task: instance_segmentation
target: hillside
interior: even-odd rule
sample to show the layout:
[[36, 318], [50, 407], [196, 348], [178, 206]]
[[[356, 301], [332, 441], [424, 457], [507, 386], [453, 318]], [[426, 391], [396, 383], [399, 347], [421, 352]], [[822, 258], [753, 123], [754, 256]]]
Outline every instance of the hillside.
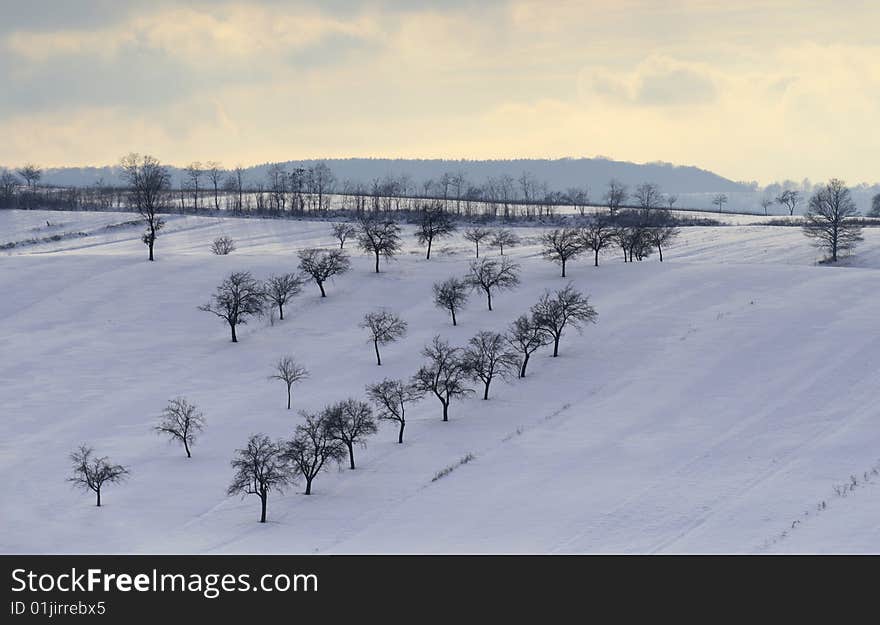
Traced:
[[[407, 251], [373, 275], [370, 259], [353, 251], [353, 271], [329, 285], [326, 299], [309, 283], [280, 323], [257, 320], [241, 329], [239, 344], [231, 344], [223, 323], [199, 309], [226, 273], [247, 269], [259, 277], [295, 269], [298, 248], [333, 244], [327, 222], [172, 217], [157, 244], [157, 263], [147, 263], [138, 227], [106, 228], [130, 220], [132, 215], [0, 211], [1, 240], [41, 235], [47, 219], [58, 223], [52, 233], [85, 232], [84, 236], [13, 248], [0, 257], [0, 315], [0, 405], [4, 406], [5, 435], [0, 440], [2, 552], [386, 553], [395, 552], [681, 553], [686, 552], [876, 552], [880, 543], [880, 487], [877, 371], [880, 366], [880, 233], [871, 228], [850, 267], [816, 266], [817, 254], [795, 228], [736, 226], [686, 229], [663, 259], [623, 265], [613, 249], [595, 269], [585, 259], [570, 264], [571, 283], [588, 294], [599, 313], [599, 324], [564, 336], [559, 359], [539, 350], [525, 380], [496, 383], [489, 402], [474, 397], [452, 404], [450, 423], [441, 422], [439, 402], [427, 397], [411, 410], [405, 445], [397, 445], [393, 424], [385, 424], [358, 454], [359, 469], [333, 468], [318, 476], [308, 498], [297, 488], [269, 499], [269, 524], [259, 525], [257, 498], [226, 497], [230, 457], [252, 431], [287, 437], [302, 419], [296, 409], [314, 410], [348, 396], [362, 396], [364, 385], [387, 377], [409, 377], [421, 364], [420, 348], [437, 333], [460, 345], [481, 329], [503, 329], [546, 289], [564, 286], [557, 267], [540, 258], [535, 229], [509, 255], [523, 267], [521, 288], [497, 296], [492, 313], [475, 294], [454, 328], [430, 300], [432, 282], [465, 272], [473, 250], [461, 237], [441, 242], [428, 262], [407, 229]], [[132, 469], [128, 483], [107, 488], [104, 507], [67, 485], [68, 453], [83, 441]], [[190, 461], [150, 430], [168, 399], [183, 394], [203, 409], [209, 424]], [[385, 305], [410, 322], [405, 340], [386, 347], [380, 369], [358, 323], [364, 312]], [[286, 411], [283, 384], [268, 380], [274, 360], [289, 352], [309, 368], [311, 377], [294, 388], [294, 410]], [[207, 246], [218, 233], [233, 236], [239, 249], [227, 257], [212, 256]], [[431, 479], [469, 454], [475, 458], [435, 482]], [[858, 486], [842, 497], [834, 491], [856, 475]]]

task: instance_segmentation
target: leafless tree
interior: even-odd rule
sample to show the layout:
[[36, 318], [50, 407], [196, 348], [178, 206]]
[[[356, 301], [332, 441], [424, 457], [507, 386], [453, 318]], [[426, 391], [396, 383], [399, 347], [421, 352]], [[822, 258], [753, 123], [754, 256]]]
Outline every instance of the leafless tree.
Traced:
[[467, 282], [456, 277], [452, 277], [433, 285], [434, 298], [434, 302], [437, 307], [447, 310], [451, 313], [453, 326], [457, 326], [456, 313], [466, 305], [472, 286]]
[[648, 243], [657, 248], [660, 262], [663, 262], [663, 247], [669, 244], [680, 235], [680, 231], [676, 226], [671, 214], [666, 209], [657, 209], [651, 215], [648, 221], [648, 226], [645, 230], [645, 236]]
[[407, 329], [407, 323], [394, 313], [387, 310], [377, 310], [366, 314], [358, 327], [369, 329], [370, 335], [370, 341], [373, 343], [377, 361], [377, 365], [381, 366], [381, 358], [379, 350], [379, 345], [383, 345], [400, 339], [405, 336]]
[[544, 258], [561, 265], [562, 272], [561, 277], [566, 278], [566, 265], [568, 261], [573, 259], [583, 252], [584, 248], [582, 238], [577, 230], [572, 228], [564, 228], [562, 229], [554, 229], [543, 234], [541, 238], [543, 246], [542, 253]]
[[264, 310], [265, 294], [261, 284], [248, 272], [233, 272], [218, 286], [210, 303], [200, 306], [200, 310], [212, 313], [226, 321], [230, 328], [232, 342], [237, 342], [236, 327], [247, 323], [249, 316], [261, 314]]
[[348, 451], [351, 471], [355, 469], [354, 449], [355, 445], [364, 446], [367, 437], [376, 433], [378, 429], [373, 413], [372, 407], [366, 402], [350, 398], [330, 406], [326, 409], [325, 426], [331, 438], [343, 444]]
[[434, 394], [443, 406], [443, 422], [448, 421], [448, 409], [452, 400], [474, 392], [467, 384], [468, 372], [462, 359], [462, 350], [453, 346], [436, 335], [431, 345], [426, 346], [422, 352], [423, 356], [428, 359], [428, 363], [421, 367], [414, 376], [412, 380], [413, 386], [421, 392]]
[[427, 244], [426, 260], [430, 259], [432, 244], [435, 239], [451, 236], [456, 231], [457, 227], [451, 215], [445, 211], [440, 203], [434, 203], [422, 207], [419, 212], [417, 230], [415, 234], [418, 241], [421, 245]]
[[227, 490], [227, 495], [258, 495], [261, 502], [261, 523], [266, 523], [267, 499], [270, 491], [284, 492], [285, 488], [295, 482], [295, 472], [284, 457], [282, 444], [273, 442], [263, 434], [252, 434], [249, 439], [245, 448], [236, 450], [236, 457], [230, 462], [234, 472], [233, 480]]
[[589, 304], [588, 297], [577, 291], [570, 285], [553, 293], [545, 292], [531, 310], [534, 322], [554, 343], [553, 357], [557, 357], [559, 344], [562, 335], [567, 326], [575, 327], [580, 332], [584, 323], [596, 323], [598, 315], [594, 308]]
[[787, 208], [790, 216], [792, 216], [801, 199], [800, 191], [788, 189], [779, 194], [775, 199], [777, 203]]
[[486, 228], [475, 227], [466, 230], [463, 235], [465, 239], [475, 244], [476, 250], [476, 258], [479, 258], [479, 253], [480, 243], [492, 235], [492, 231]]
[[325, 202], [325, 196], [332, 193], [336, 179], [329, 167], [325, 163], [321, 162], [315, 164], [309, 171], [312, 186], [318, 200], [318, 210], [321, 211], [327, 209], [329, 202]]
[[144, 221], [147, 229], [142, 239], [149, 249], [149, 261], [154, 261], [154, 244], [159, 232], [165, 224], [159, 213], [164, 207], [164, 195], [170, 184], [170, 179], [167, 169], [159, 163], [157, 159], [149, 155], [141, 156], [135, 153], [131, 153], [121, 159], [122, 174], [130, 188], [130, 201]]
[[533, 315], [521, 315], [511, 325], [507, 332], [505, 337], [509, 345], [520, 354], [519, 363], [519, 378], [525, 377], [528, 363], [532, 353], [552, 340], [535, 320]]
[[625, 262], [633, 262], [635, 258], [640, 261], [646, 258], [651, 254], [653, 247], [648, 235], [650, 223], [649, 215], [645, 211], [631, 210], [620, 210], [616, 219], [615, 240], [623, 251]]
[[200, 203], [200, 181], [205, 172], [204, 166], [199, 162], [191, 162], [184, 170], [190, 189], [193, 194], [194, 209], [198, 211]]
[[279, 359], [275, 367], [275, 373], [269, 377], [269, 380], [279, 380], [285, 382], [287, 393], [287, 409], [291, 409], [291, 389], [293, 384], [308, 377], [309, 373], [306, 368], [300, 365], [290, 356], [286, 356]]
[[215, 161], [209, 161], [206, 165], [206, 172], [213, 191], [214, 205], [216, 211], [220, 211], [220, 190], [225, 176], [225, 172], [220, 163]]
[[599, 257], [601, 250], [611, 245], [615, 242], [616, 230], [612, 222], [606, 217], [597, 215], [580, 233], [581, 239], [584, 249], [590, 249], [594, 254], [594, 266], [599, 267]]
[[280, 319], [284, 320], [284, 306], [294, 297], [301, 292], [305, 280], [300, 276], [294, 273], [286, 273], [288, 274], [274, 275], [269, 277], [265, 282], [263, 288], [267, 298], [273, 305], [278, 307]]
[[633, 198], [638, 206], [644, 211], [648, 211], [659, 208], [663, 202], [663, 197], [658, 185], [653, 183], [643, 183], [637, 186], [633, 194]]
[[96, 457], [92, 448], [82, 444], [78, 449], [70, 454], [70, 458], [72, 465], [72, 476], [68, 479], [75, 487], [93, 491], [96, 496], [96, 506], [101, 507], [101, 496], [103, 485], [119, 483], [126, 480], [130, 472], [124, 465], [111, 464], [108, 457]]
[[18, 180], [14, 174], [4, 168], [0, 168], [0, 206], [6, 206], [8, 207], [13, 205], [13, 198], [15, 191], [19, 184]]
[[341, 250], [325, 250], [314, 248], [310, 248], [299, 251], [298, 255], [300, 262], [299, 267], [302, 272], [310, 276], [318, 286], [322, 297], [326, 297], [324, 283], [332, 277], [346, 273], [350, 268], [350, 262], [346, 253]]
[[240, 213], [244, 207], [244, 168], [238, 164], [230, 173], [227, 179], [226, 185], [228, 189], [234, 193], [236, 198], [235, 203], [235, 210]]
[[712, 200], [712, 204], [718, 206], [718, 211], [723, 213], [723, 205], [728, 202], [728, 195], [721, 193], [715, 195]]
[[339, 222], [332, 225], [332, 231], [334, 236], [340, 243], [339, 249], [342, 250], [347, 239], [356, 235], [359, 231], [356, 226], [348, 222]]
[[768, 210], [770, 206], [774, 204], [774, 200], [769, 197], [765, 196], [760, 200], [760, 204], [764, 211], [764, 215], [768, 215]]
[[612, 218], [616, 210], [620, 208], [625, 203], [628, 196], [628, 190], [626, 185], [613, 178], [609, 183], [606, 191], [603, 197], [605, 204], [609, 209]]
[[462, 355], [464, 366], [473, 380], [481, 382], [484, 387], [483, 400], [488, 400], [490, 385], [496, 377], [504, 378], [510, 377], [519, 367], [519, 360], [516, 353], [510, 350], [504, 336], [499, 333], [488, 331], [482, 331], [470, 339]]
[[211, 250], [214, 255], [227, 255], [236, 249], [233, 239], [228, 236], [224, 235], [213, 239], [211, 246]]
[[509, 229], [500, 229], [495, 232], [490, 244], [494, 247], [498, 247], [502, 256], [504, 255], [504, 247], [512, 247], [519, 244], [520, 240], [519, 236]]
[[306, 423], [297, 426], [293, 438], [284, 444], [283, 458], [292, 464], [305, 479], [306, 483], [305, 495], [311, 495], [312, 484], [314, 479], [320, 472], [328, 461], [334, 461], [339, 462], [345, 457], [346, 451], [344, 444], [332, 437], [327, 426], [327, 408], [319, 414], [300, 412]]
[[400, 233], [401, 227], [393, 221], [370, 218], [361, 219], [358, 240], [359, 247], [366, 253], [375, 255], [375, 272], [379, 274], [379, 263], [380, 257], [393, 258], [400, 250], [401, 244]]
[[678, 196], [674, 194], [667, 194], [665, 197], [665, 202], [668, 209], [672, 210], [678, 199]]
[[370, 385], [366, 388], [367, 395], [377, 407], [379, 420], [396, 421], [399, 425], [398, 436], [398, 443], [403, 444], [404, 431], [406, 424], [406, 408], [408, 404], [419, 400], [425, 393], [410, 382], [408, 383], [398, 379], [386, 379], [380, 382]]
[[482, 290], [487, 296], [488, 309], [492, 311], [492, 292], [514, 289], [519, 283], [519, 266], [506, 258], [498, 259], [483, 258], [470, 262], [470, 269], [465, 281], [475, 290]]
[[170, 401], [163, 411], [159, 423], [154, 429], [158, 434], [167, 436], [173, 441], [178, 441], [184, 446], [187, 458], [191, 458], [191, 448], [194, 444], [197, 437], [204, 429], [205, 421], [203, 414], [196, 406], [190, 403], [184, 397], [178, 397]]
[[876, 193], [872, 198], [871, 208], [866, 216], [876, 218], [880, 217], [880, 193]]
[[816, 246], [827, 251], [831, 262], [836, 262], [840, 252], [848, 252], [864, 239], [861, 234], [861, 225], [851, 219], [859, 215], [849, 189], [841, 179], [831, 179], [827, 184], [814, 193], [809, 202], [809, 208], [804, 217], [803, 234], [814, 241]]
[[17, 170], [18, 175], [20, 176], [25, 180], [28, 190], [32, 193], [36, 193], [36, 187], [42, 177], [43, 172], [40, 167], [32, 163], [28, 163]]

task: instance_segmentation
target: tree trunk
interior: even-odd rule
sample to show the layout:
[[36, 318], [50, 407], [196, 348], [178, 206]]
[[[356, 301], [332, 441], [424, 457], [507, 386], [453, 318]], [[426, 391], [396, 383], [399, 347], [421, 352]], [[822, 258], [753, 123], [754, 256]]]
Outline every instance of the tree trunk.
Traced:
[[523, 360], [520, 371], [520, 375], [518, 376], [523, 379], [526, 375], [526, 371], [528, 362], [529, 362], [530, 354], [526, 353]]
[[489, 396], [489, 391], [491, 380], [487, 380], [484, 384], [484, 391], [483, 400], [488, 400]]
[[492, 304], [491, 291], [487, 289], [487, 295], [488, 307], [489, 311], [492, 311]]
[[321, 298], [326, 297], [326, 294], [323, 286], [323, 282], [318, 282], [318, 284], [321, 294]]
[[289, 383], [287, 386], [287, 409], [290, 410], [291, 408], [291, 386]]
[[658, 245], [658, 249], [659, 257], [660, 262], [663, 262], [662, 247], [659, 243]]
[[151, 235], [151, 240], [148, 245], [149, 251], [149, 261], [154, 261], [154, 254], [153, 249], [154, 245], [153, 241], [154, 235]]
[[306, 488], [304, 492], [305, 495], [311, 495], [311, 486], [313, 478], [313, 476], [311, 477], [306, 476]]
[[594, 266], [597, 267], [599, 266], [599, 251], [597, 248], [594, 253]]
[[381, 367], [381, 359], [379, 350], [378, 345], [378, 340], [374, 339], [374, 347], [377, 360], [377, 365]]
[[280, 320], [283, 320], [284, 318], [283, 309], [283, 305], [279, 303], [278, 308], [279, 306], [279, 312]]
[[230, 322], [229, 324], [231, 329], [231, 339], [233, 343], [237, 343], [236, 326], [234, 323]]
[[455, 310], [453, 309], [451, 310], [453, 326], [455, 326], [457, 325], [456, 321]]
[[479, 242], [476, 242], [476, 257], [478, 260], [479, 256]]
[[448, 401], [444, 401], [446, 402], [442, 402], [443, 408], [443, 421], [446, 422], [448, 421]]
[[405, 425], [405, 421], [401, 420], [400, 422], [398, 439], [398, 443], [401, 444], [403, 443], [403, 438]]
[[97, 507], [101, 507], [101, 493], [100, 489], [98, 489], [94, 492], [96, 492], [96, 505]]
[[429, 238], [428, 241], [427, 251], [426, 256], [426, 260], [430, 260], [431, 249], [432, 245], [432, 239]]
[[186, 435], [183, 438], [183, 442], [185, 447], [186, 455], [187, 453], [187, 458], [191, 458], [191, 452], [188, 443]]
[[566, 261], [567, 260], [563, 259], [561, 265], [562, 263], [562, 273], [561, 277], [565, 278], [566, 276]]
[[554, 346], [553, 357], [557, 357], [558, 355], [558, 348], [561, 335], [556, 335], [554, 338]]
[[266, 491], [260, 493], [261, 505], [261, 514], [260, 523], [266, 523], [267, 494]]
[[355, 464], [353, 450], [353, 443], [351, 442], [346, 442], [347, 448], [348, 448], [350, 463], [350, 469], [353, 470], [355, 469]]
[[375, 252], [375, 273], [379, 273], [379, 256], [380, 256], [379, 252]]

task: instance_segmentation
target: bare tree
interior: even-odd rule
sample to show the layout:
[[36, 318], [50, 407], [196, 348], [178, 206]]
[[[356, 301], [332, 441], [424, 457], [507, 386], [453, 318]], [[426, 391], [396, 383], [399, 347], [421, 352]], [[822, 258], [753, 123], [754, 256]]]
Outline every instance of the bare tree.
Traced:
[[714, 196], [712, 200], [712, 204], [718, 206], [718, 211], [723, 213], [723, 205], [728, 202], [728, 195], [721, 193]]
[[611, 221], [606, 217], [600, 216], [596, 216], [587, 227], [581, 230], [580, 235], [584, 249], [590, 249], [594, 254], [594, 266], [599, 267], [599, 257], [601, 250], [613, 244], [615, 240], [616, 230]]
[[880, 217], [880, 193], [876, 193], [872, 198], [871, 208], [866, 216], [876, 218]]
[[354, 236], [358, 233], [358, 228], [354, 225], [348, 222], [337, 222], [332, 225], [332, 231], [334, 236], [340, 243], [339, 249], [342, 250], [347, 239]]
[[670, 213], [663, 209], [657, 209], [651, 215], [645, 233], [646, 241], [657, 248], [660, 262], [663, 262], [663, 246], [670, 244], [673, 240], [679, 236], [680, 230], [675, 226], [675, 222]]
[[397, 422], [399, 426], [398, 433], [398, 443], [403, 444], [404, 431], [406, 424], [406, 407], [409, 403], [420, 400], [424, 392], [411, 383], [407, 383], [398, 379], [386, 379], [381, 382], [366, 386], [367, 395], [377, 406], [379, 419]]
[[609, 209], [612, 218], [616, 210], [620, 208], [625, 202], [628, 196], [628, 190], [626, 185], [613, 178], [609, 183], [606, 191], [603, 197], [605, 204]]
[[469, 375], [462, 359], [462, 350], [451, 346], [439, 336], [435, 336], [431, 345], [426, 346], [421, 354], [428, 359], [428, 363], [420, 368], [412, 379], [413, 386], [421, 392], [434, 394], [442, 404], [443, 410], [443, 422], [448, 421], [448, 408], [453, 399], [465, 396], [474, 391], [466, 385]]
[[149, 155], [141, 156], [135, 153], [131, 153], [121, 159], [122, 174], [130, 188], [130, 201], [146, 224], [147, 229], [141, 240], [148, 246], [149, 254], [149, 261], [154, 261], [154, 244], [159, 232], [165, 224], [159, 213], [164, 207], [164, 195], [171, 182], [167, 169], [159, 163], [157, 159]]
[[219, 162], [213, 161], [209, 161], [206, 165], [206, 172], [213, 189], [214, 206], [216, 211], [220, 211], [220, 189], [226, 173]]
[[638, 207], [645, 211], [650, 211], [654, 209], [660, 208], [663, 202], [663, 196], [658, 185], [653, 183], [642, 183], [636, 187], [634, 192], [633, 197]]
[[17, 170], [18, 175], [22, 177], [25, 181], [28, 189], [31, 193], [36, 193], [36, 187], [42, 177], [43, 171], [40, 167], [32, 163], [28, 163]]
[[465, 230], [463, 237], [467, 240], [474, 243], [476, 248], [476, 258], [479, 258], [479, 253], [480, 243], [492, 235], [492, 231], [486, 228], [475, 227]]
[[273, 305], [278, 307], [280, 319], [284, 320], [284, 306], [294, 297], [301, 292], [305, 280], [299, 275], [292, 273], [270, 276], [265, 282], [263, 288], [267, 298]]
[[269, 377], [269, 380], [278, 380], [282, 381], [286, 384], [287, 396], [287, 409], [291, 409], [291, 389], [293, 384], [308, 377], [309, 373], [306, 368], [300, 365], [290, 356], [286, 356], [279, 359], [275, 367], [275, 373]]
[[212, 253], [216, 255], [227, 255], [236, 249], [233, 239], [225, 235], [221, 236], [216, 238], [212, 241], [211, 248]]
[[835, 178], [830, 180], [827, 184], [814, 193], [809, 202], [809, 208], [804, 217], [803, 234], [809, 238], [813, 239], [816, 246], [827, 251], [831, 262], [836, 262], [840, 252], [848, 252], [864, 239], [861, 234], [861, 225], [851, 219], [859, 215], [849, 189], [843, 181]]
[[318, 286], [322, 297], [326, 297], [324, 283], [332, 277], [346, 273], [350, 268], [350, 262], [346, 253], [341, 250], [323, 250], [315, 248], [310, 248], [299, 251], [298, 255], [300, 262], [299, 267], [302, 272], [310, 276]]
[[184, 445], [187, 458], [191, 458], [191, 448], [194, 444], [197, 436], [204, 429], [205, 421], [203, 414], [195, 405], [191, 404], [183, 397], [178, 397], [170, 401], [163, 411], [159, 423], [154, 429], [159, 435], [166, 435], [173, 441], [178, 441]]
[[434, 298], [434, 302], [437, 307], [447, 310], [451, 313], [453, 326], [457, 326], [456, 312], [460, 311], [466, 305], [472, 286], [467, 282], [456, 277], [452, 277], [433, 285]]
[[415, 235], [418, 241], [422, 245], [427, 244], [426, 260], [430, 259], [431, 250], [433, 241], [440, 238], [449, 237], [456, 231], [457, 227], [451, 215], [445, 211], [439, 203], [423, 206], [419, 212], [419, 219]]
[[519, 360], [516, 354], [510, 350], [504, 336], [499, 333], [487, 331], [481, 331], [469, 340], [468, 345], [463, 352], [462, 359], [465, 367], [473, 380], [482, 382], [484, 387], [483, 400], [488, 400], [490, 385], [496, 377], [505, 378], [510, 377], [519, 367]]
[[331, 438], [342, 443], [348, 451], [351, 471], [355, 469], [354, 449], [355, 445], [365, 446], [365, 439], [378, 431], [377, 423], [373, 415], [372, 407], [365, 402], [350, 398], [330, 406], [326, 409], [325, 426]]
[[400, 233], [401, 229], [399, 225], [390, 220], [384, 221], [372, 218], [361, 219], [358, 240], [359, 247], [366, 253], [375, 255], [375, 272], [379, 274], [379, 263], [380, 257], [393, 258], [400, 250], [401, 244]]
[[346, 450], [343, 444], [331, 436], [327, 424], [327, 408], [319, 414], [300, 412], [306, 422], [297, 426], [293, 438], [284, 444], [283, 458], [292, 464], [305, 479], [306, 483], [305, 495], [311, 495], [312, 482], [328, 461], [340, 462], [345, 456]]
[[199, 307], [200, 310], [212, 313], [226, 321], [231, 329], [231, 342], [237, 342], [236, 327], [247, 323], [248, 317], [262, 313], [264, 309], [265, 295], [261, 284], [248, 272], [233, 272], [218, 286], [211, 302]]
[[193, 205], [195, 210], [199, 210], [200, 200], [200, 181], [205, 172], [204, 167], [201, 162], [191, 162], [184, 170], [190, 189], [193, 194]]
[[101, 507], [101, 496], [103, 485], [119, 483], [127, 479], [130, 472], [124, 465], [111, 464], [108, 457], [96, 457], [92, 448], [82, 444], [78, 449], [70, 454], [73, 474], [68, 480], [76, 487], [94, 492], [96, 496], [96, 506]]
[[573, 259], [583, 252], [584, 248], [582, 238], [577, 230], [572, 228], [564, 228], [562, 229], [554, 229], [543, 234], [541, 238], [543, 246], [542, 254], [544, 258], [561, 265], [562, 272], [561, 277], [566, 278], [566, 265], [568, 261]]
[[397, 340], [405, 336], [407, 329], [407, 323], [394, 313], [386, 310], [377, 310], [366, 314], [358, 327], [369, 329], [370, 335], [370, 339], [373, 343], [377, 361], [377, 365], [381, 366], [381, 358], [379, 349], [379, 345], [383, 345]]
[[793, 216], [795, 210], [801, 199], [800, 191], [788, 189], [783, 191], [781, 194], [774, 199], [779, 204], [787, 208], [789, 212], [789, 216]]
[[13, 204], [13, 198], [15, 191], [19, 184], [17, 177], [11, 172], [4, 168], [0, 168], [0, 206], [4, 206], [11, 207]]
[[284, 457], [282, 444], [273, 442], [264, 434], [252, 434], [249, 439], [245, 448], [236, 450], [236, 456], [230, 463], [235, 472], [232, 482], [227, 490], [227, 495], [258, 495], [261, 502], [261, 523], [266, 523], [267, 502], [269, 491], [276, 491], [281, 493], [295, 481], [295, 473]]
[[500, 229], [495, 232], [490, 244], [494, 247], [498, 247], [502, 256], [504, 255], [504, 247], [512, 247], [519, 244], [520, 240], [519, 236], [509, 229]]
[[335, 176], [327, 164], [323, 162], [319, 162], [309, 169], [309, 176], [314, 192], [317, 196], [318, 202], [318, 211], [326, 210], [330, 202], [325, 201], [325, 196], [333, 192], [336, 180]]
[[665, 202], [668, 209], [672, 210], [678, 199], [678, 196], [674, 194], [667, 194], [665, 197]]
[[519, 266], [505, 258], [500, 260], [484, 258], [470, 262], [470, 272], [466, 279], [467, 283], [475, 290], [482, 290], [487, 296], [488, 309], [492, 311], [492, 292], [514, 289], [519, 283]]
[[598, 315], [594, 308], [589, 304], [588, 297], [577, 291], [570, 284], [554, 293], [545, 292], [531, 310], [534, 322], [554, 343], [553, 357], [557, 357], [559, 344], [562, 335], [567, 326], [575, 327], [580, 332], [584, 323], [596, 323]]
[[511, 325], [507, 332], [505, 337], [509, 345], [520, 354], [518, 374], [520, 378], [525, 378], [528, 363], [532, 353], [552, 340], [535, 320], [533, 315], [521, 315]]

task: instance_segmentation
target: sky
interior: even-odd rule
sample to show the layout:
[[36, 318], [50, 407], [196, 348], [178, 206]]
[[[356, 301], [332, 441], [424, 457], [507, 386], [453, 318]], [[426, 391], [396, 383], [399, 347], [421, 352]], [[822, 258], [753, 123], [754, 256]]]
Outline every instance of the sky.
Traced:
[[851, 183], [880, 181], [880, 1], [745, 0], [593, 0], [429, 1], [421, 0], [286, 2], [280, 0], [175, 2], [163, 0], [0, 0], [0, 164], [14, 166], [30, 160], [44, 166], [106, 165], [133, 151], [152, 154], [172, 165], [214, 160], [229, 166], [291, 159], [347, 157], [486, 158], [600, 156], [637, 162], [663, 161], [703, 167], [735, 180], [760, 181], [842, 178]]

